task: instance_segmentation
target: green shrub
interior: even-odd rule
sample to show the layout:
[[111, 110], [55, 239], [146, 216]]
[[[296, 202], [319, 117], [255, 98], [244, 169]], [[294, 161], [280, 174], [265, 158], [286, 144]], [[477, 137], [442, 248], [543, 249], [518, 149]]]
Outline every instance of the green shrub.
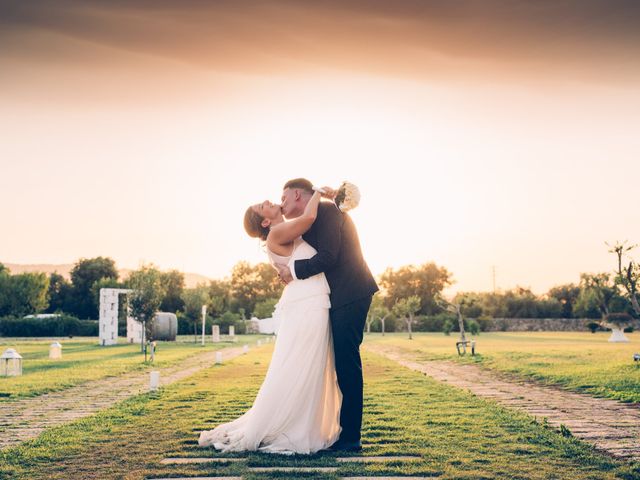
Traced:
[[[399, 323], [402, 321], [392, 317], [388, 317], [385, 321], [385, 332], [395, 332], [399, 330]], [[381, 329], [381, 323], [380, 325], [380, 331]]]
[[6, 317], [0, 318], [0, 335], [8, 337], [49, 337], [72, 336], [99, 336], [99, 330], [98, 321], [92, 320], [80, 320], [75, 317], [67, 315], [61, 315], [61, 316], [49, 318], [26, 318]]
[[480, 327], [480, 330], [484, 332], [489, 331], [490, 331], [495, 327], [495, 323], [493, 318], [488, 316], [481, 316], [476, 319]]
[[414, 329], [415, 331], [434, 332], [438, 332], [443, 331], [444, 324], [449, 320], [454, 326], [455, 324], [456, 317], [448, 313], [440, 313], [440, 314], [429, 316], [416, 316], [416, 325]]
[[444, 334], [448, 336], [451, 332], [453, 329], [453, 322], [449, 319], [448, 319], [444, 322], [442, 330]]
[[179, 311], [176, 315], [177, 315], [178, 325], [178, 335], [194, 335], [194, 329], [192, 320], [186, 316], [185, 316], [183, 312]]
[[478, 335], [480, 332], [480, 326], [478, 322], [476, 320], [472, 319], [469, 319], [465, 320], [465, 328], [473, 335]]
[[591, 332], [591, 333], [595, 333], [600, 327], [600, 324], [592, 321], [592, 322], [587, 323], [586, 326]]
[[[405, 322], [401, 319], [396, 319], [390, 316], [385, 319], [385, 333], [394, 332], [398, 330], [398, 325]], [[371, 332], [382, 332], [382, 322], [376, 318], [371, 324]], [[417, 322], [417, 316], [416, 319]]]
[[[221, 334], [228, 334], [229, 326], [235, 326], [235, 333], [239, 334], [241, 333], [240, 328], [244, 331], [246, 331], [246, 328], [243, 323], [240, 315], [229, 311], [225, 311], [221, 316], [216, 319], [215, 323], [220, 325]], [[242, 324], [242, 327], [239, 325]]]
[[246, 334], [247, 330], [247, 321], [241, 320], [239, 320], [234, 323], [235, 330], [235, 334]]
[[[195, 322], [195, 327], [194, 325], [194, 321], [182, 312], [180, 311], [176, 313], [178, 324], [178, 335], [197, 335], [201, 335], [202, 329], [202, 322], [201, 318]], [[207, 314], [205, 321], [205, 334], [210, 335], [212, 331], [212, 325], [217, 324], [213, 317]]]

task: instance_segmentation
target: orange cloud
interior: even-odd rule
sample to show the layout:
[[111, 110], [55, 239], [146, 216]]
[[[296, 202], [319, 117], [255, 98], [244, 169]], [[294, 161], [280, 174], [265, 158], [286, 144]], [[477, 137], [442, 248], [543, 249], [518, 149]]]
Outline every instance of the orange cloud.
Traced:
[[62, 0], [53, 3], [42, 0], [5, 2], [0, 5], [0, 38], [5, 58], [51, 63], [128, 65], [130, 54], [166, 59], [221, 72], [271, 74], [339, 69], [416, 78], [464, 77], [499, 73], [508, 75], [569, 77], [587, 79], [637, 80], [640, 43], [640, 4], [634, 1], [612, 0], [526, 1], [476, 0], [401, 0], [393, 2], [352, 0], [313, 2], [280, 0], [264, 1], [98, 1]]

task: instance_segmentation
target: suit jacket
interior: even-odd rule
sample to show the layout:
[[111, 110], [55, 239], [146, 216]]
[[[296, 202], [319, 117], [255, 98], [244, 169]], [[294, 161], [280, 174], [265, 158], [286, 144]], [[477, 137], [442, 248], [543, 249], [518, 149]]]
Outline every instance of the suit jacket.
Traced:
[[303, 235], [303, 239], [317, 250], [317, 254], [310, 259], [296, 260], [294, 264], [295, 274], [298, 279], [304, 279], [320, 273], [324, 272], [331, 290], [330, 297], [332, 308], [337, 308], [374, 294], [379, 289], [363, 257], [357, 232], [354, 224], [349, 215], [340, 211], [333, 202], [321, 202], [319, 206], [316, 220], [310, 229]]

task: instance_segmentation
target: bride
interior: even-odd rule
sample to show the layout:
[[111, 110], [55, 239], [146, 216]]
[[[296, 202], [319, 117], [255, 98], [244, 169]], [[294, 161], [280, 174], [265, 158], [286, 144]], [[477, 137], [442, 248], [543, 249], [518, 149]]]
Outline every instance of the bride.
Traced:
[[[329, 317], [329, 286], [323, 273], [304, 280], [295, 280], [286, 286], [274, 312], [274, 317], [278, 316], [279, 328], [273, 355], [265, 378], [252, 407], [243, 415], [232, 422], [220, 425], [213, 430], [200, 432], [199, 446], [211, 446], [224, 452], [257, 451], [287, 454], [297, 453], [306, 454], [313, 453], [331, 446], [338, 438], [341, 430], [339, 420], [342, 397], [337, 383]], [[279, 206], [268, 201], [248, 207], [244, 220], [244, 227], [249, 235], [266, 241], [267, 253], [272, 264], [288, 265], [296, 260], [311, 258], [317, 251], [300, 237], [314, 223], [322, 194], [316, 191], [301, 216], [286, 222]]]

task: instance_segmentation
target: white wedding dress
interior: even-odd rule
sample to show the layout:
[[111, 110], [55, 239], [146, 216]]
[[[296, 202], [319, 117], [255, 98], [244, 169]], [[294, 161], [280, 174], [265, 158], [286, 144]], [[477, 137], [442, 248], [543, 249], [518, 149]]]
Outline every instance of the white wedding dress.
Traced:
[[[304, 280], [294, 280], [286, 286], [274, 313], [274, 319], [279, 326], [273, 355], [265, 378], [252, 407], [243, 415], [232, 422], [220, 425], [213, 430], [200, 432], [199, 446], [211, 446], [224, 452], [257, 451], [287, 454], [297, 453], [306, 454], [317, 452], [333, 444], [340, 434], [339, 417], [342, 398], [338, 385], [335, 371], [333, 346], [329, 317], [329, 286], [323, 273]], [[301, 238], [294, 242], [294, 251], [290, 257], [282, 257], [268, 251], [270, 261], [274, 264], [288, 264], [292, 269], [294, 260], [311, 258], [317, 251]]]

